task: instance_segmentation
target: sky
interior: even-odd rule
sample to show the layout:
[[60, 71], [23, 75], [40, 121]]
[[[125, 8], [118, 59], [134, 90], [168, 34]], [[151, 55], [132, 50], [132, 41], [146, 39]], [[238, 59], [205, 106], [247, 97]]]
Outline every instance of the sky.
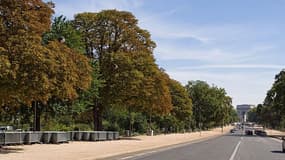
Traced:
[[233, 105], [242, 104], [258, 104], [263, 102], [267, 92], [271, 88], [275, 75], [285, 68], [285, 54], [282, 53], [285, 49], [285, 0], [52, 0], [56, 6], [55, 10], [56, 16], [63, 15], [72, 19], [75, 13], [90, 12], [97, 12], [107, 9], [114, 9], [132, 12], [139, 22], [140, 27], [149, 31], [157, 45], [154, 54], [157, 64], [166, 70], [170, 77], [179, 81], [184, 85], [189, 81], [194, 80], [202, 80], [212, 85], [224, 88], [233, 100]]

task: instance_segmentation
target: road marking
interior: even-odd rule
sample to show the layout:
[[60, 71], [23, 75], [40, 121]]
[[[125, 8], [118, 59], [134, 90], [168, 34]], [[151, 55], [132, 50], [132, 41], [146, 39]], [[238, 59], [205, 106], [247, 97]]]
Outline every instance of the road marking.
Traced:
[[154, 150], [149, 151], [137, 154], [136, 154], [129, 156], [121, 158], [120, 159], [120, 160], [124, 160], [134, 158], [140, 157], [156, 153], [157, 152], [161, 152], [173, 149], [182, 147], [192, 144], [194, 144], [206, 141], [211, 140], [215, 138], [219, 137], [221, 136], [212, 136], [214, 137], [210, 137], [194, 140], [192, 141], [179, 144], [173, 144], [173, 146], [165, 147], [166, 148], [162, 147], [164, 148], [158, 148]]
[[277, 142], [282, 142], [282, 140], [274, 138], [270, 138], [273, 140]]
[[127, 157], [121, 158], [121, 160], [130, 159], [130, 158], [134, 158], [136, 156], [129, 156]]
[[236, 146], [233, 153], [232, 154], [229, 160], [234, 160], [234, 158], [241, 143], [242, 137], [241, 139]]

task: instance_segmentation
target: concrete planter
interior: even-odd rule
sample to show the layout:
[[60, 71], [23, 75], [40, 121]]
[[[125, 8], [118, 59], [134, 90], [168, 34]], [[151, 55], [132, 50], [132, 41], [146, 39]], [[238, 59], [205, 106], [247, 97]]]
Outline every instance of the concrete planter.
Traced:
[[85, 141], [89, 141], [90, 139], [90, 132], [89, 131], [86, 131], [82, 132], [82, 140]]
[[5, 132], [4, 135], [4, 144], [7, 145], [23, 144], [24, 143], [24, 139], [25, 133], [19, 132]]
[[107, 132], [105, 131], [97, 131], [98, 135], [98, 140], [100, 141], [107, 140]]
[[107, 140], [113, 140], [114, 138], [114, 132], [110, 131], [107, 131]]
[[82, 132], [80, 131], [74, 131], [74, 140], [77, 141], [81, 141], [82, 139]]
[[90, 133], [90, 141], [98, 141], [99, 139], [98, 135], [99, 137], [98, 133], [99, 134], [97, 131], [93, 131], [91, 132]]
[[55, 132], [51, 133], [51, 140], [50, 142], [54, 144], [63, 143], [68, 142], [70, 138], [70, 136], [68, 132]]
[[24, 132], [24, 143], [27, 144], [40, 143], [41, 141], [42, 136], [42, 132]]
[[47, 144], [51, 142], [52, 133], [54, 132], [49, 131], [45, 131], [43, 132], [42, 133], [41, 142]]
[[114, 140], [118, 140], [119, 138], [119, 132], [113, 132]]
[[73, 141], [74, 139], [74, 134], [75, 136], [74, 131], [70, 131], [68, 132], [69, 136], [69, 141]]
[[5, 144], [5, 134], [2, 132], [0, 132], [0, 146]]

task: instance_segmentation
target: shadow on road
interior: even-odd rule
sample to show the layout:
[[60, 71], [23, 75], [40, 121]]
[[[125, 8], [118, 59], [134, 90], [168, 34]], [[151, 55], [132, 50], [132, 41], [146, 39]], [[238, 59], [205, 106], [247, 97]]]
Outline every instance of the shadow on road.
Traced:
[[120, 140], [131, 140], [140, 141], [142, 140], [138, 138], [128, 137], [121, 137]]
[[0, 147], [0, 154], [16, 153], [20, 153], [18, 152], [23, 151], [23, 148], [19, 148], [7, 147], [2, 147], [4, 146]]
[[224, 136], [232, 136], [245, 137], [258, 137], [269, 138], [271, 137], [266, 136], [252, 135], [238, 134], [227, 134]]
[[285, 154], [284, 152], [277, 150], [279, 151], [271, 151], [272, 153]]
[[237, 134], [228, 134], [224, 136], [232, 136], [245, 137], [261, 137], [256, 135], [251, 135]]

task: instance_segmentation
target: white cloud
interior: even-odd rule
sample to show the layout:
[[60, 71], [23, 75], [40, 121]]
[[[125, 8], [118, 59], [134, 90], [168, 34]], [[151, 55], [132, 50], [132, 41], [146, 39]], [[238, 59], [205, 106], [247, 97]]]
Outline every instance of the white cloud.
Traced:
[[249, 52], [243, 53], [239, 53], [239, 54], [223, 50], [219, 48], [202, 49], [198, 48], [199, 49], [193, 49], [192, 47], [174, 46], [167, 46], [159, 45], [155, 51], [156, 54], [155, 54], [157, 58], [164, 60], [197, 60], [205, 62], [210, 64], [215, 63], [236, 63], [248, 60], [255, 56], [253, 53], [247, 53]]
[[194, 28], [193, 26], [189, 26], [187, 22], [178, 23], [176, 22], [171, 22], [170, 18], [168, 17], [171, 17], [179, 11], [179, 9], [175, 8], [173, 9], [164, 11], [164, 12], [157, 13], [153, 14], [143, 10], [144, 11], [136, 11], [137, 18], [139, 19], [139, 25], [143, 28], [147, 29], [155, 38], [172, 39], [190, 38], [201, 42], [202, 43], [206, 43], [211, 40], [207, 35], [205, 35], [201, 34], [198, 30], [201, 26]]
[[[243, 64], [245, 68], [247, 63], [252, 66], [246, 66], [249, 67], [254, 68], [263, 66], [253, 66], [253, 64], [259, 64], [260, 59], [265, 59], [269, 56], [268, 52], [269, 53], [276, 47], [272, 45], [255, 45], [248, 47], [240, 48], [240, 50], [238, 46], [229, 49], [225, 46], [216, 46], [202, 45], [198, 47], [196, 46], [191, 46], [176, 44], [171, 45], [171, 44], [164, 43], [162, 44], [158, 44], [158, 46], [155, 50], [155, 55], [158, 59], [165, 60], [197, 60], [207, 64], [209, 66], [200, 66], [203, 67], [214, 67], [218, 68], [227, 67], [237, 68], [238, 66], [234, 66], [232, 64], [238, 65], [239, 64]], [[232, 65], [232, 66], [221, 66], [227, 64]], [[276, 65], [277, 66], [270, 66], [277, 68], [280, 66]], [[217, 66], [211, 66], [215, 64]], [[192, 66], [191, 64], [188, 65]]]

